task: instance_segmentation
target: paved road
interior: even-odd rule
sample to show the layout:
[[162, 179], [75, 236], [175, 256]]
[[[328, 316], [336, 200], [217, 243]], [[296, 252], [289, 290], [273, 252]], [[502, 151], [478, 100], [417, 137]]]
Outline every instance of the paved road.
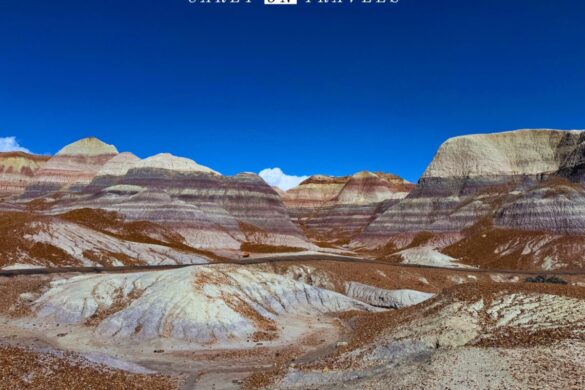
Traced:
[[585, 275], [585, 271], [528, 271], [487, 269], [459, 268], [453, 268], [407, 264], [396, 264], [356, 257], [338, 255], [314, 254], [290, 254], [292, 255], [272, 256], [239, 260], [228, 260], [215, 262], [207, 264], [163, 265], [155, 265], [111, 267], [66, 267], [19, 269], [15, 270], [0, 270], [0, 276], [36, 275], [41, 274], [84, 273], [119, 273], [145, 271], [167, 270], [195, 266], [206, 266], [210, 264], [235, 264], [244, 266], [256, 264], [290, 262], [302, 262], [304, 263], [325, 261], [382, 265], [387, 267], [406, 268], [428, 269], [447, 270], [451, 272], [472, 273], [498, 273], [520, 275]]

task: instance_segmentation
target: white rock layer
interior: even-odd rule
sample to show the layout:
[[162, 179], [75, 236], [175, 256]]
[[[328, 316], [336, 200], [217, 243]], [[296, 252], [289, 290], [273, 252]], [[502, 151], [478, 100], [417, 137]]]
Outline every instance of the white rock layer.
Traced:
[[276, 274], [261, 272], [251, 272], [241, 266], [227, 265], [199, 266], [167, 271], [110, 275], [86, 275], [53, 282], [50, 289], [35, 302], [36, 315], [46, 321], [71, 324], [83, 323], [97, 313], [109, 310], [115, 303], [126, 302], [117, 312], [108, 315], [99, 322], [95, 332], [102, 337], [172, 338], [205, 344], [216, 342], [241, 341], [255, 332], [264, 330], [263, 323], [278, 323], [280, 314], [313, 314], [354, 310], [376, 310], [370, 306], [337, 293], [307, 285]]
[[396, 290], [388, 290], [371, 286], [356, 282], [349, 282], [346, 286], [346, 294], [350, 297], [371, 305], [379, 307], [391, 308], [398, 309], [415, 305], [420, 303], [433, 297], [435, 294], [406, 289]]
[[168, 153], [161, 153], [145, 159], [136, 164], [135, 168], [154, 168], [165, 169], [182, 172], [198, 172], [219, 174], [219, 173], [207, 167], [198, 164], [194, 161], [183, 157], [178, 157]]

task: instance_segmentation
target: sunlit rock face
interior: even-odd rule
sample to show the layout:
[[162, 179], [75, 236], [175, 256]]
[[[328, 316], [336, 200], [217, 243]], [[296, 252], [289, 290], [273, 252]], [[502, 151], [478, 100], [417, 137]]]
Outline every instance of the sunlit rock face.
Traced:
[[[448, 139], [440, 148], [416, 187], [407, 198], [387, 210], [365, 230], [364, 237], [385, 236], [397, 233], [424, 231], [441, 232], [458, 231], [472, 225], [483, 217], [491, 217], [504, 197], [510, 200], [517, 195], [528, 191], [562, 172], [571, 177], [564, 164], [575, 165], [575, 151], [579, 149], [583, 138], [582, 131], [534, 130], [520, 130], [511, 132], [465, 136]], [[514, 222], [509, 221], [511, 227], [522, 223], [523, 216], [519, 215]], [[538, 203], [545, 208], [551, 206], [552, 200]], [[506, 227], [506, 218], [499, 218], [499, 223]]]
[[[583, 142], [585, 134], [581, 131], [539, 130], [519, 130], [510, 132], [456, 137], [445, 142], [440, 148], [414, 190], [407, 197], [383, 212], [351, 243], [355, 247], [378, 247], [393, 241], [400, 250], [406, 241], [398, 244], [397, 237], [414, 236], [422, 231], [457, 238], [444, 241], [444, 253], [476, 265], [487, 266], [488, 259], [501, 267], [527, 267], [544, 268], [574, 266], [579, 267], [578, 251], [572, 239], [559, 240], [563, 235], [585, 235], [585, 189], [582, 185]], [[456, 242], [464, 236], [463, 244]], [[469, 237], [476, 239], [473, 245]]]
[[6, 152], [0, 154], [0, 198], [5, 198], [22, 194], [36, 173], [45, 163], [50, 158], [47, 156], [40, 156], [22, 152]]
[[544, 173], [554, 173], [561, 167], [583, 140], [582, 131], [536, 130], [519, 130], [508, 132], [462, 136], [449, 139], [442, 145], [424, 174], [422, 179], [435, 178], [447, 178], [506, 177], [540, 175]]
[[304, 230], [307, 235], [318, 241], [326, 241], [345, 240], [360, 232], [363, 228], [388, 207], [406, 196], [414, 185], [395, 175], [363, 171], [347, 177], [332, 177], [320, 175], [313, 176], [303, 182], [297, 187], [286, 192], [282, 197], [293, 218]]
[[80, 140], [64, 147], [54, 156], [49, 159], [40, 169], [36, 171], [24, 194], [24, 198], [34, 198], [43, 196], [60, 191], [77, 192], [91, 182], [101, 168], [111, 159], [119, 153], [113, 145], [109, 145], [95, 138], [91, 137]]

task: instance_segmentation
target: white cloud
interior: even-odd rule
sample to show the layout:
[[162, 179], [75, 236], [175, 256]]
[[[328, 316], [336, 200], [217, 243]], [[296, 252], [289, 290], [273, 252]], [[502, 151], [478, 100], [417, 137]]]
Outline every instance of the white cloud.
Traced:
[[276, 167], [277, 168], [268, 168], [261, 171], [258, 175], [267, 183], [272, 186], [277, 187], [285, 191], [296, 186], [309, 177], [307, 176], [298, 176], [288, 175], [283, 172], [280, 168]]
[[21, 151], [25, 152], [30, 153], [30, 151], [24, 147], [20, 146], [15, 137], [0, 137], [0, 152]]

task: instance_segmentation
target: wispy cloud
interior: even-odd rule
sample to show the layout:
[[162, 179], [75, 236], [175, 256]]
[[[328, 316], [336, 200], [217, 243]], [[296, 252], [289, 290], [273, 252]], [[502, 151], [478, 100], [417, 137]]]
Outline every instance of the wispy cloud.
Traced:
[[0, 152], [19, 151], [20, 151], [31, 153], [28, 149], [23, 147], [17, 142], [15, 137], [11, 136], [12, 137], [0, 137]]
[[307, 176], [300, 176], [288, 175], [283, 172], [280, 168], [276, 167], [277, 168], [268, 168], [261, 171], [258, 175], [267, 183], [272, 186], [277, 187], [285, 191], [296, 186], [309, 177]]

